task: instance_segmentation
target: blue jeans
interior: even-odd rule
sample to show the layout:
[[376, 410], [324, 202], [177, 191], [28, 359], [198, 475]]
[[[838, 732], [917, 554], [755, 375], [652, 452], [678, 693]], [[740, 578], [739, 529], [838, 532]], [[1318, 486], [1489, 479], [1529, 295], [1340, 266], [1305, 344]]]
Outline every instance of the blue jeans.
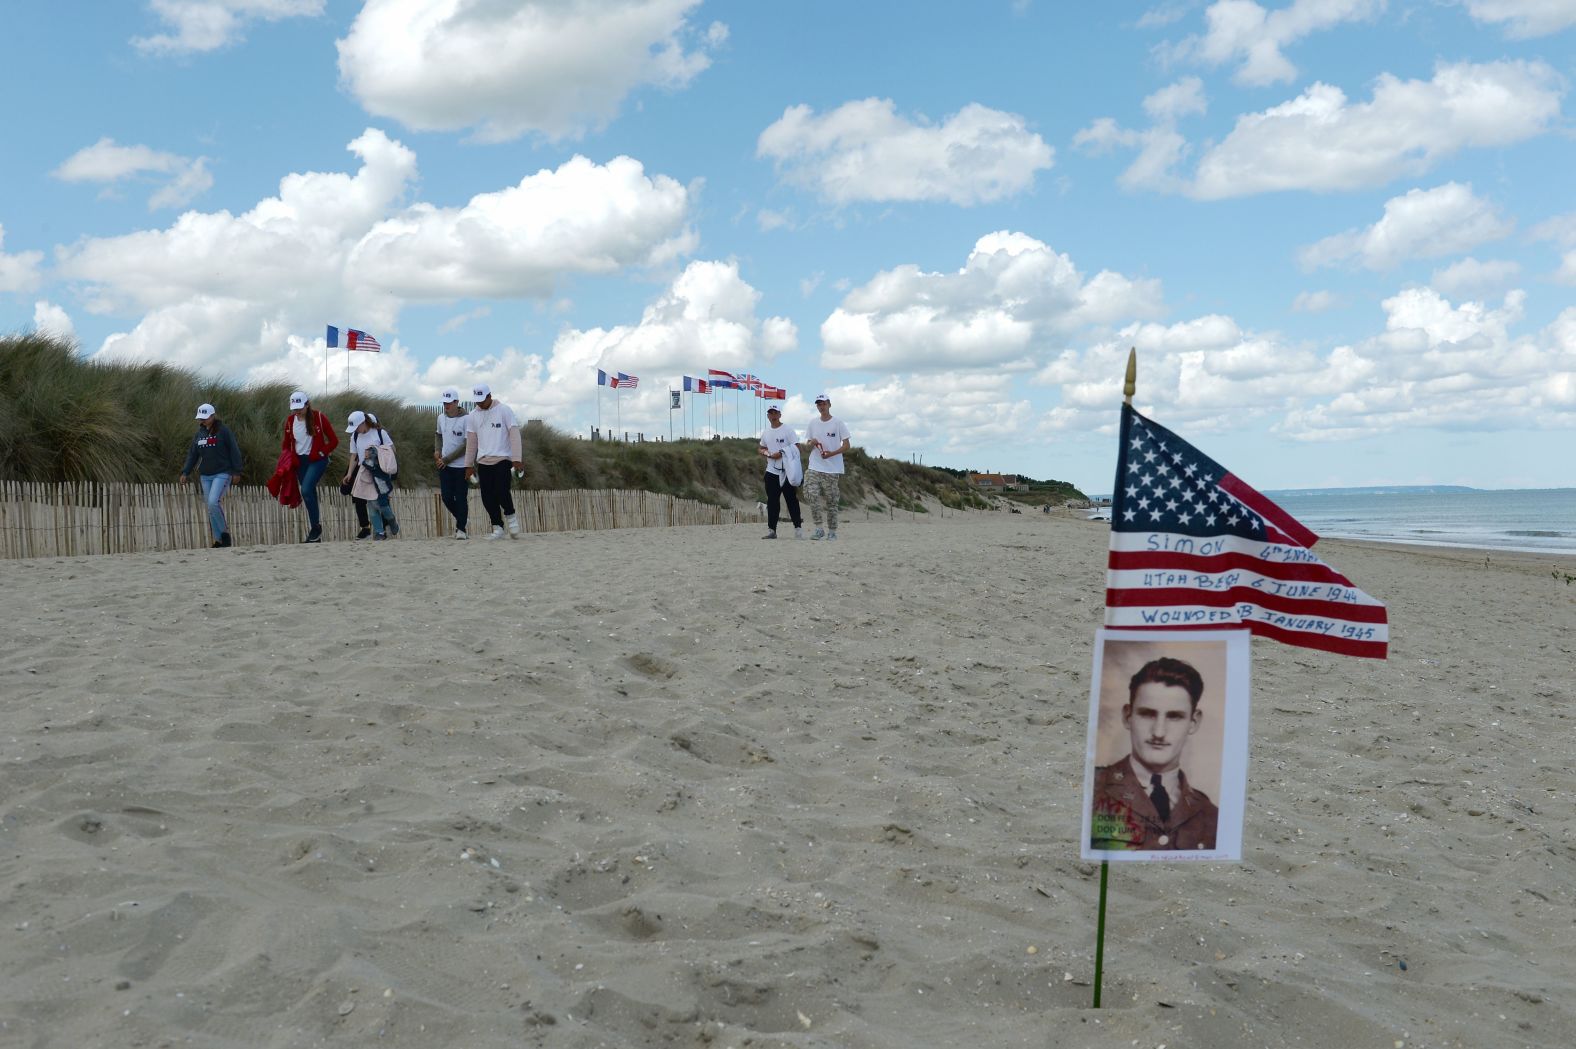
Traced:
[[213, 538], [217, 541], [228, 531], [226, 519], [220, 501], [232, 482], [230, 473], [216, 475], [201, 475], [200, 480], [207, 508]]
[[303, 502], [308, 514], [311, 531], [317, 532], [321, 530], [317, 485], [327, 468], [328, 460], [324, 459], [298, 463], [297, 472], [298, 482]]
[[455, 519], [457, 530], [466, 531], [468, 520], [468, 487], [465, 477], [465, 470], [461, 467], [444, 467], [439, 470], [440, 488], [442, 502]]

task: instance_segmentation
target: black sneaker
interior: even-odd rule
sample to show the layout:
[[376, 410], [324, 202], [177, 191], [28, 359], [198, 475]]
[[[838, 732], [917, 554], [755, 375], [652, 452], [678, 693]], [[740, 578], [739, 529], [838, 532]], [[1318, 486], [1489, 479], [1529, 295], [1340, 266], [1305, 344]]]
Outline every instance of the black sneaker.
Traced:
[[307, 535], [303, 541], [305, 543], [321, 543], [321, 529], [312, 529]]
[[233, 545], [231, 534], [227, 532], [223, 532], [217, 545], [227, 548]]
[[215, 549], [222, 548], [225, 544], [221, 541], [216, 539], [211, 543], [211, 548]]
[[357, 540], [364, 540], [372, 536], [372, 531], [370, 527], [362, 527], [354, 538]]

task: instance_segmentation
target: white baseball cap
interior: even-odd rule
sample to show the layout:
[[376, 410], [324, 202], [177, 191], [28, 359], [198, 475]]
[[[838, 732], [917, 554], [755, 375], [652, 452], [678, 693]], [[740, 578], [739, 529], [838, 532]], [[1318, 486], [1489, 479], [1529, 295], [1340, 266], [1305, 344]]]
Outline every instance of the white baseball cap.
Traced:
[[823, 392], [817, 395], [815, 399], [815, 403], [821, 403], [823, 402], [830, 403], [830, 399], [827, 393]]
[[442, 402], [446, 404], [459, 402], [460, 398], [460, 394], [458, 389], [453, 387], [447, 387], [442, 391], [441, 396]]
[[473, 397], [475, 401], [480, 402], [488, 399], [491, 395], [491, 389], [489, 385], [485, 383], [477, 383], [473, 389]]
[[197, 408], [195, 416], [195, 420], [205, 420], [210, 418], [216, 414], [216, 410], [212, 404], [204, 403]]
[[291, 394], [289, 401], [290, 410], [297, 410], [305, 407], [310, 399], [304, 391], [296, 391]]
[[359, 410], [351, 412], [347, 419], [347, 424], [348, 428], [353, 430], [366, 421], [367, 417], [365, 412]]
[[774, 412], [781, 413], [781, 407], [775, 404], [771, 404], [765, 409], [769, 413]]

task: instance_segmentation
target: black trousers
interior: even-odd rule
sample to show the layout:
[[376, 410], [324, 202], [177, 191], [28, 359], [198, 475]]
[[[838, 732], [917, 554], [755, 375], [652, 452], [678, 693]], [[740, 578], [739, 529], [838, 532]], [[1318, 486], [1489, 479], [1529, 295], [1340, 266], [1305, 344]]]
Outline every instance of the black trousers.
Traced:
[[765, 483], [768, 529], [775, 532], [780, 517], [779, 496], [786, 502], [790, 520], [795, 528], [802, 526], [802, 517], [796, 488], [786, 483], [780, 475], [768, 472], [765, 476]]
[[512, 463], [504, 461], [496, 464], [477, 464], [476, 469], [483, 506], [493, 526], [503, 527], [504, 517], [514, 515], [515, 509], [511, 492], [511, 477]]
[[367, 500], [356, 497], [352, 497], [354, 507], [358, 523], [359, 529], [364, 531], [370, 529], [370, 525], [367, 504]]

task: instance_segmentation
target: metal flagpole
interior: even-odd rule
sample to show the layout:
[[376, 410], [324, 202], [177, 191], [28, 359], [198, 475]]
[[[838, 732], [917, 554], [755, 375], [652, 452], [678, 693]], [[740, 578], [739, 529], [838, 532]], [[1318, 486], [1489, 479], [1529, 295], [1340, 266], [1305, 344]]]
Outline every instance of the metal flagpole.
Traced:
[[[1109, 861], [1102, 859], [1097, 924], [1097, 937], [1093, 983], [1093, 1008], [1101, 1008], [1103, 976], [1103, 962], [1106, 920], [1107, 888]], [[1131, 406], [1136, 389], [1136, 347], [1131, 347], [1126, 367], [1123, 391], [1125, 405]]]

